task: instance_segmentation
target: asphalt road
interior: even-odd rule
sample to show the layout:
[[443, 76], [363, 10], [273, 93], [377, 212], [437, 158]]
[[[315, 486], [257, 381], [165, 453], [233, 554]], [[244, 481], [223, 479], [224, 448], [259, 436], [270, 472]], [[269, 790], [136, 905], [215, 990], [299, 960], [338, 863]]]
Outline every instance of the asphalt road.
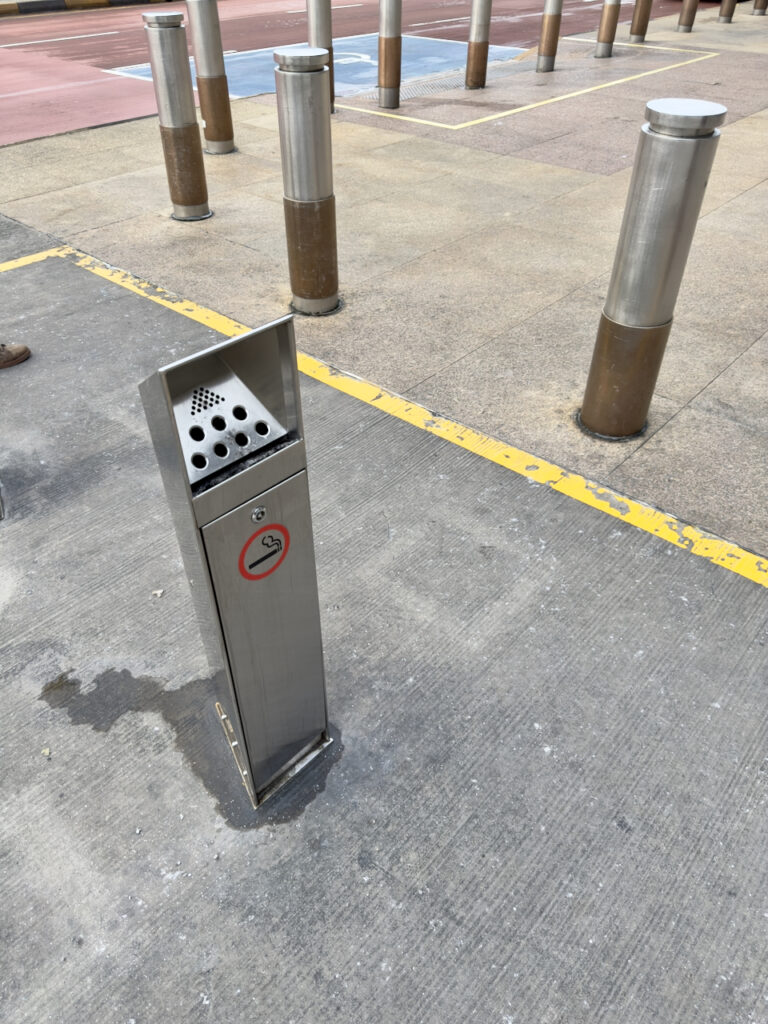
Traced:
[[[5, 112], [0, 130], [0, 145], [155, 113], [154, 96], [149, 84], [103, 74], [112, 69], [148, 61], [141, 14], [155, 6], [99, 9], [0, 19], [0, 47], [5, 51], [0, 66], [0, 97]], [[260, 0], [256, 8], [252, 0], [221, 0], [219, 7], [224, 50], [242, 51], [304, 41], [306, 34], [306, 8], [303, 0]], [[404, 0], [403, 34], [459, 40], [467, 39], [472, 0]], [[494, 0], [491, 39], [493, 44], [527, 47], [537, 44], [543, 0]], [[334, 39], [378, 31], [378, 0], [333, 4]], [[563, 35], [596, 29], [599, 20], [601, 0], [564, 0]], [[678, 10], [679, 0], [655, 0], [654, 16]], [[631, 19], [632, 4], [624, 4], [621, 21]]]

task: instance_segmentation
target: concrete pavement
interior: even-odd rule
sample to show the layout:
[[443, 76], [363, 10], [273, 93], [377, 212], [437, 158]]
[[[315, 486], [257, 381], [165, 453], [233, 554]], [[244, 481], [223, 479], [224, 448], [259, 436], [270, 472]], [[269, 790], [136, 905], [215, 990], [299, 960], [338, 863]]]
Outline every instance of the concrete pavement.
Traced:
[[[712, 1022], [755, 1024], [768, 1020], [765, 796], [766, 562], [768, 531], [764, 485], [767, 424], [762, 400], [768, 318], [764, 299], [768, 29], [739, 7], [732, 26], [700, 11], [690, 37], [674, 33], [672, 19], [653, 21], [647, 47], [618, 46], [615, 59], [594, 61], [589, 42], [563, 39], [556, 73], [535, 76], [531, 54], [494, 70], [485, 92], [468, 94], [450, 77], [411, 86], [394, 118], [363, 96], [343, 103], [333, 123], [343, 311], [329, 318], [297, 320], [334, 748], [325, 760], [256, 816], [248, 808], [212, 707], [220, 684], [209, 677], [135, 387], [143, 375], [228, 333], [282, 316], [290, 296], [282, 229], [282, 194], [274, 98], [235, 102], [236, 155], [205, 159], [214, 218], [194, 225], [171, 221], [156, 118], [2, 148], [0, 276], [7, 340], [30, 342], [34, 357], [0, 377], [3, 425], [2, 601], [4, 936], [0, 1007], [13, 1022], [293, 1021]], [[720, 100], [730, 107], [645, 439], [617, 445], [590, 440], [574, 426], [610, 268], [645, 100], [670, 94]], [[710, 532], [732, 542], [718, 564], [707, 555]]]

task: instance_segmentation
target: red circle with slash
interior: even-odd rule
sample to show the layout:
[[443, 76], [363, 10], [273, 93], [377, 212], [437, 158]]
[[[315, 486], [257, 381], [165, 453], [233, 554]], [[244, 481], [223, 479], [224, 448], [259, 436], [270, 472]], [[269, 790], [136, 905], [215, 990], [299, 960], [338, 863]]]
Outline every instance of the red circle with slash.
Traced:
[[288, 529], [280, 524], [273, 523], [262, 527], [248, 539], [241, 551], [238, 562], [239, 573], [247, 580], [261, 580], [275, 572], [286, 558], [290, 544], [290, 535]]

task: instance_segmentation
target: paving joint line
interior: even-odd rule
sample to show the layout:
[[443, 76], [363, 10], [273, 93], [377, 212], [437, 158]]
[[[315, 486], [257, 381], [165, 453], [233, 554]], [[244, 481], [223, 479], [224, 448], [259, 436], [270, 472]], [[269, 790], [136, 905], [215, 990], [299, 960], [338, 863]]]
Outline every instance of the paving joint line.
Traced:
[[[455, 421], [445, 418], [406, 398], [304, 353], [297, 352], [298, 368], [302, 374], [495, 464], [636, 528], [764, 587], [768, 587], [768, 558], [746, 550], [731, 542], [707, 533], [668, 514]], [[234, 337], [250, 330], [247, 326], [129, 274], [67, 245], [62, 245], [0, 264], [0, 275], [52, 259], [60, 258], [228, 337]]]

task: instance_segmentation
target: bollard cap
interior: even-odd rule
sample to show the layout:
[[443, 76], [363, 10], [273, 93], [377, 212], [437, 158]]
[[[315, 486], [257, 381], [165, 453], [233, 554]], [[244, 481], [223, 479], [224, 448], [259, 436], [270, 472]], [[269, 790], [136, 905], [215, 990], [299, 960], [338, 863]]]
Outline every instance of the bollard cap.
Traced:
[[183, 13], [176, 11], [170, 12], [155, 13], [155, 12], [145, 13], [142, 15], [145, 25], [157, 27], [177, 27], [181, 26], [183, 19]]
[[305, 45], [295, 45], [278, 48], [273, 53], [274, 59], [280, 69], [291, 71], [314, 71], [323, 69], [329, 61], [329, 50]]
[[691, 138], [711, 135], [723, 122], [727, 113], [727, 108], [719, 103], [693, 99], [679, 98], [665, 98], [649, 101], [644, 112], [652, 131], [661, 134]]

